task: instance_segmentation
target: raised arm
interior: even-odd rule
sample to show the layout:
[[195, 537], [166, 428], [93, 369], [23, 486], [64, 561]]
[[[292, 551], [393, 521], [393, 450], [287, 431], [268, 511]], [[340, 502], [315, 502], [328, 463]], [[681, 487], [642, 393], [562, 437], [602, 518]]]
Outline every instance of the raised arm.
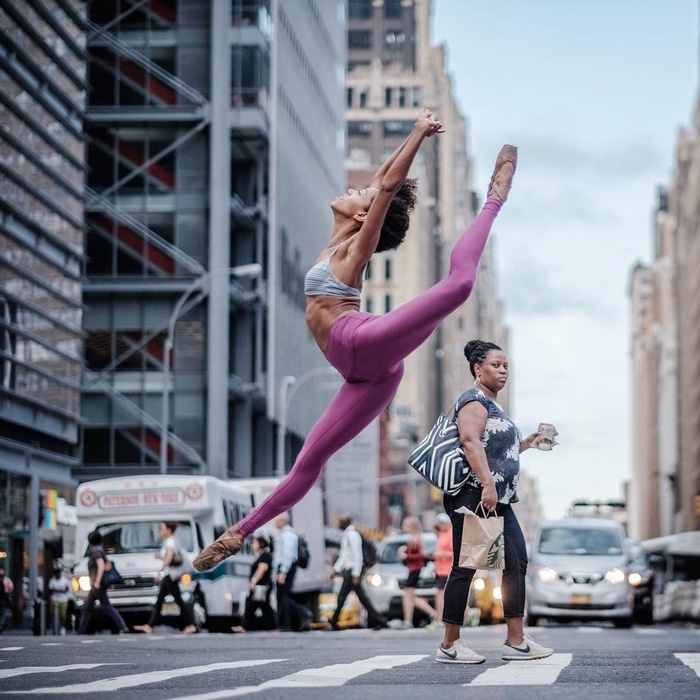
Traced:
[[429, 109], [422, 109], [410, 134], [376, 173], [371, 186], [378, 191], [367, 212], [360, 230], [353, 240], [350, 251], [351, 256], [357, 263], [365, 264], [375, 252], [381, 231], [390, 203], [408, 175], [412, 163], [424, 139], [436, 133], [443, 133], [442, 123], [434, 119]]

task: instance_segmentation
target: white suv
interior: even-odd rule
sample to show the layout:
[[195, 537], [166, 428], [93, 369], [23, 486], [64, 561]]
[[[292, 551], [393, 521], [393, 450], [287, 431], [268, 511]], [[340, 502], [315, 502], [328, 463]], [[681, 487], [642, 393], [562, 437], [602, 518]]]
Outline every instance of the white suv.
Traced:
[[560, 620], [609, 620], [619, 627], [628, 627], [632, 624], [633, 608], [633, 591], [628, 579], [628, 544], [623, 526], [615, 521], [591, 518], [571, 518], [544, 522], [537, 527], [530, 555], [527, 579], [527, 616], [529, 625], [535, 625], [540, 618], [550, 618]]

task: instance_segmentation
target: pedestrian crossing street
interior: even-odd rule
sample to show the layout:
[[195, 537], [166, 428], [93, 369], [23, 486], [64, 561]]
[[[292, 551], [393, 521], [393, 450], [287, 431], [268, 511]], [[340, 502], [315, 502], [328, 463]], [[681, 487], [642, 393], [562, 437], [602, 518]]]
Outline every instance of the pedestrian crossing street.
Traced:
[[[56, 695], [91, 696], [101, 693], [140, 689], [147, 692], [175, 679], [183, 679], [180, 694], [171, 694], [169, 700], [215, 700], [257, 694], [267, 690], [337, 688], [375, 671], [391, 674], [393, 670], [422, 664], [419, 670], [439, 672], [447, 670], [444, 665], [434, 663], [432, 654], [387, 654], [371, 655], [352, 661], [327, 665], [313, 665], [314, 656], [298, 650], [284, 658], [266, 658], [229, 661], [134, 673], [132, 669], [123, 669], [128, 664], [112, 661], [58, 665], [7, 667], [14, 653], [20, 656], [25, 647], [18, 645], [0, 645], [0, 697], [11, 693], [14, 697]], [[549, 658], [530, 662], [501, 662], [497, 665], [459, 666], [470, 671], [460, 676], [452, 674], [448, 683], [465, 687], [544, 686], [556, 684], [563, 670], [576, 665], [577, 653], [556, 653]], [[259, 666], [260, 676], [269, 678], [256, 684], [187, 695], [187, 678], [201, 678], [207, 674], [252, 669]], [[673, 664], [688, 677], [688, 669], [700, 683], [700, 653], [679, 653], [667, 652], [665, 664]], [[276, 665], [290, 661], [307, 667], [295, 672], [277, 676]], [[81, 639], [79, 644], [108, 644], [112, 641], [108, 638]], [[61, 646], [64, 642], [46, 642], [42, 646]], [[80, 675], [89, 672], [91, 680], [80, 681]], [[587, 631], [582, 627], [581, 634], [596, 634], [594, 627]], [[382, 676], [380, 682], [391, 681], [391, 676]], [[397, 684], [402, 682], [400, 674], [395, 674]], [[461, 683], [456, 679], [464, 679], [468, 674], [469, 680]], [[655, 634], [654, 629], [648, 629], [644, 633]], [[154, 636], [153, 641], [167, 638]], [[236, 675], [226, 677], [228, 683]]]

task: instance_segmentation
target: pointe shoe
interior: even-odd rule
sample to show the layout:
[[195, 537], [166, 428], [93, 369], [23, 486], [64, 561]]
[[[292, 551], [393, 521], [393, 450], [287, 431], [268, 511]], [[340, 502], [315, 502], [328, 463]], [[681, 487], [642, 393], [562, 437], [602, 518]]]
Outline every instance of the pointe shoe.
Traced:
[[[502, 203], [506, 201], [509, 192], [511, 188], [513, 178], [517, 164], [517, 148], [511, 145], [504, 145], [498, 155], [496, 161], [494, 171], [489, 186], [487, 194], [487, 199], [495, 199]], [[509, 163], [511, 167], [506, 167]]]
[[211, 569], [223, 560], [239, 552], [242, 548], [245, 541], [245, 536], [241, 534], [238, 529], [237, 525], [233, 525], [213, 543], [202, 550], [192, 562], [194, 568], [198, 571], [207, 571]]

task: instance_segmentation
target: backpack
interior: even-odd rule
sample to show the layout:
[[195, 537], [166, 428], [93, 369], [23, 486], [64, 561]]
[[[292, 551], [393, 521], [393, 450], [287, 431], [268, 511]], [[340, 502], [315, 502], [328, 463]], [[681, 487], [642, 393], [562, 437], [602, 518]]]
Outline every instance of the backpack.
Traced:
[[310, 554], [307, 541], [302, 535], [298, 535], [298, 543], [297, 558], [296, 563], [299, 568], [305, 569], [308, 567], [310, 560]]
[[376, 546], [374, 542], [360, 533], [362, 541], [362, 547], [363, 569], [367, 569], [375, 565], [378, 560], [378, 555]]

